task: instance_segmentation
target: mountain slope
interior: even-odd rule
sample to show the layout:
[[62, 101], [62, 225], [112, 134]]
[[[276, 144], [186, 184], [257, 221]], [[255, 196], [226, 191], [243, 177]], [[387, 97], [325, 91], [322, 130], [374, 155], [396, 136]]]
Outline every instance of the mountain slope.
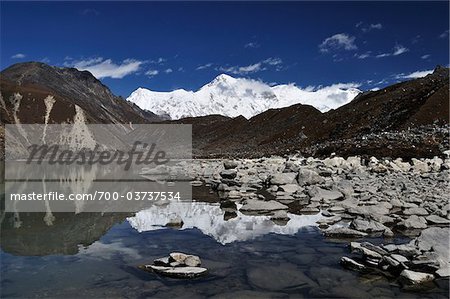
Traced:
[[0, 115], [3, 123], [50, 123], [73, 122], [75, 116], [82, 114], [87, 123], [115, 123], [119, 124], [136, 123], [145, 123], [161, 119], [151, 112], [144, 111], [135, 105], [112, 94], [110, 90], [90, 73], [86, 71], [79, 71], [73, 68], [62, 68], [54, 67], [38, 62], [28, 62], [13, 65], [4, 70], [0, 74], [1, 93], [0, 104]]
[[130, 95], [127, 100], [136, 104], [140, 107], [154, 112], [160, 115], [167, 114], [173, 119], [217, 114], [232, 117], [243, 116], [248, 119], [271, 108], [287, 107], [299, 103], [311, 105], [322, 111], [327, 111], [338, 107], [351, 101], [360, 92], [353, 84], [339, 84], [318, 89], [309, 88], [301, 89], [293, 85], [280, 85], [271, 87], [261, 82], [249, 79], [239, 78], [234, 78], [225, 74], [221, 74], [212, 81], [194, 92], [181, 89], [170, 92], [157, 92], [142, 88], [139, 88]]

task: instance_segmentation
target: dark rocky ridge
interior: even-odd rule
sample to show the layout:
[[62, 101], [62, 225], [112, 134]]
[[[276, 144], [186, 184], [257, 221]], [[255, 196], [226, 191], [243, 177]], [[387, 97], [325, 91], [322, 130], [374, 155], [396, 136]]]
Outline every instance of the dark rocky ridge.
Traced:
[[47, 96], [52, 95], [56, 101], [51, 111], [48, 123], [71, 122], [75, 114], [75, 104], [83, 110], [87, 123], [147, 123], [151, 121], [162, 120], [153, 113], [141, 110], [139, 107], [112, 94], [110, 90], [98, 80], [88, 71], [79, 71], [73, 68], [59, 68], [36, 62], [14, 64], [0, 73], [1, 95], [4, 103], [0, 107], [0, 115], [3, 123], [15, 123], [16, 121], [13, 116], [14, 105], [12, 99], [17, 92], [22, 96], [16, 115], [22, 123], [44, 123], [44, 119], [46, 108], [44, 100]]

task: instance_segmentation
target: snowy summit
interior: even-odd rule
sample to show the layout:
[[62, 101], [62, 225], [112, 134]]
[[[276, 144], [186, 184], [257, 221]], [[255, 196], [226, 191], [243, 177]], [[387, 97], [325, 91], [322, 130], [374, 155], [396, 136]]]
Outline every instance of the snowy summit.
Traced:
[[136, 104], [143, 109], [149, 110], [160, 115], [168, 115], [173, 119], [179, 119], [185, 117], [193, 117], [217, 114], [232, 117], [242, 116], [250, 118], [269, 109], [287, 107], [299, 103], [313, 106], [323, 112], [334, 109], [346, 104], [356, 97], [360, 92], [357, 84], [336, 84], [329, 86], [316, 88], [310, 87], [303, 89], [291, 84], [271, 86], [262, 82], [250, 79], [240, 78], [234, 78], [225, 74], [221, 74], [212, 81], [194, 92], [181, 89], [168, 92], [161, 92], [153, 91], [143, 88], [138, 88], [126, 99]]

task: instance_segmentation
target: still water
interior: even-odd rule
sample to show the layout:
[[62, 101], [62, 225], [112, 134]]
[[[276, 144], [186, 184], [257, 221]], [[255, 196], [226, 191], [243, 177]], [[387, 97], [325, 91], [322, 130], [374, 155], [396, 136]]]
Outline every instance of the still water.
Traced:
[[[238, 212], [231, 217], [225, 217], [224, 212], [213, 198], [210, 202], [174, 203], [156, 206], [136, 214], [118, 214], [83, 213], [77, 214], [55, 213], [52, 222], [42, 213], [4, 214], [2, 219], [1, 252], [1, 298], [8, 298], [116, 298], [206, 298], [320, 298], [338, 297], [343, 298], [448, 298], [448, 290], [436, 289], [420, 293], [403, 292], [393, 281], [378, 275], [361, 275], [341, 268], [339, 261], [343, 255], [349, 255], [346, 241], [326, 240], [314, 225], [320, 215], [289, 215], [291, 219], [286, 223], [273, 222], [268, 216], [248, 216]], [[152, 262], [155, 258], [166, 256], [174, 250], [201, 256], [203, 266], [210, 270], [207, 276], [192, 280], [180, 280], [162, 277], [140, 270], [137, 266]], [[184, 223], [181, 229], [167, 228], [163, 225], [175, 217], [180, 217]], [[374, 243], [381, 243], [383, 239], [367, 239]], [[395, 239], [397, 243], [407, 242], [407, 239]]]

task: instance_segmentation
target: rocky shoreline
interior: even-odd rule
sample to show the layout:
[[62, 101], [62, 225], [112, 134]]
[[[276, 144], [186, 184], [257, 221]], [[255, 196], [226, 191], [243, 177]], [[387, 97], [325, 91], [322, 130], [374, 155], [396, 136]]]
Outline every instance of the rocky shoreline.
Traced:
[[[237, 209], [244, 214], [255, 215], [269, 215], [274, 222], [280, 225], [286, 224], [289, 220], [289, 213], [298, 214], [320, 214], [324, 217], [317, 221], [318, 226], [328, 238], [349, 240], [367, 237], [384, 237], [382, 246], [377, 246], [367, 242], [349, 242], [351, 256], [342, 257], [341, 263], [344, 267], [364, 273], [373, 272], [396, 279], [406, 288], [421, 288], [433, 281], [439, 285], [447, 285], [450, 274], [449, 261], [449, 237], [450, 209], [448, 200], [450, 176], [450, 151], [446, 151], [444, 160], [437, 157], [430, 159], [413, 159], [409, 162], [404, 162], [400, 159], [380, 160], [375, 158], [365, 159], [357, 156], [345, 158], [335, 156], [324, 160], [292, 156], [287, 158], [275, 157], [256, 159], [216, 160], [195, 160], [187, 167], [193, 186], [204, 184], [219, 194], [221, 207], [225, 212], [224, 217], [233, 218]], [[406, 236], [413, 239], [407, 244], [397, 245], [392, 244], [392, 238], [398, 236]]]

